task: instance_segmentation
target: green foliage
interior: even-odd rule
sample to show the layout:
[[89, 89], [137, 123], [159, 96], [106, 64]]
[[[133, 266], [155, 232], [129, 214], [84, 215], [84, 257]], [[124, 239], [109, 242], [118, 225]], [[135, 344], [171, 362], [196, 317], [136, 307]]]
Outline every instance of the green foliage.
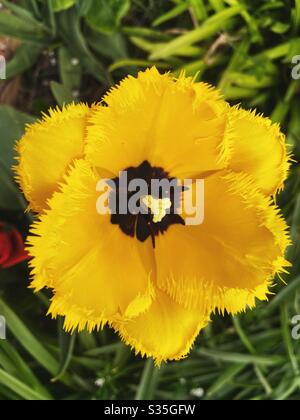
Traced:
[[59, 11], [65, 10], [73, 6], [76, 2], [76, 0], [50, 0], [51, 5], [54, 12], [61, 12]]
[[90, 6], [85, 14], [87, 22], [91, 27], [97, 31], [105, 33], [110, 33], [116, 30], [120, 23], [122, 18], [127, 14], [130, 6], [130, 0], [110, 0], [109, 2], [104, 0], [94, 0], [90, 2]]
[[[152, 65], [175, 74], [185, 69], [187, 74], [218, 86], [227, 100], [241, 104], [246, 108], [255, 108], [281, 123], [297, 161], [300, 157], [300, 81], [291, 79], [291, 58], [300, 54], [300, 0], [130, 0], [46, 0], [22, 0], [18, 2], [2, 1], [4, 7], [0, 12], [0, 34], [20, 40], [20, 44], [6, 67], [9, 80], [21, 74], [26, 98], [17, 105], [21, 112], [11, 107], [0, 105], [0, 218], [9, 215], [27, 230], [27, 222], [22, 219], [26, 204], [17, 190], [11, 171], [15, 141], [21, 136], [26, 123], [32, 122], [47, 107], [78, 100], [93, 102], [99, 99], [104, 91], [129, 73], [136, 74], [139, 70]], [[190, 357], [180, 362], [167, 364], [158, 369], [152, 363], [134, 356], [109, 329], [92, 335], [84, 333], [71, 337], [62, 332], [61, 320], [53, 321], [45, 317], [48, 305], [48, 296], [27, 291], [28, 270], [22, 265], [13, 269], [0, 271], [0, 314], [6, 316], [8, 325], [8, 341], [0, 341], [0, 399], [142, 399], [193, 399], [193, 388], [204, 388], [204, 399], [265, 400], [300, 399], [300, 341], [291, 340], [292, 317], [300, 312], [300, 168], [295, 162], [285, 190], [279, 198], [279, 203], [291, 228], [293, 243], [287, 258], [294, 263], [289, 275], [284, 276], [287, 285], [276, 278], [275, 296], [267, 303], [261, 304], [254, 310], [235, 318], [217, 316], [197, 342]], [[33, 96], [32, 101], [27, 101], [30, 91]]]
[[28, 115], [17, 111], [11, 107], [5, 106], [0, 106], [0, 124], [1, 128], [0, 149], [0, 181], [1, 179], [0, 188], [0, 207], [11, 209], [18, 209], [22, 208], [22, 199], [14, 182], [11, 167], [15, 163], [14, 158], [14, 149], [16, 140], [18, 140], [23, 133], [25, 125], [34, 121], [34, 119]]

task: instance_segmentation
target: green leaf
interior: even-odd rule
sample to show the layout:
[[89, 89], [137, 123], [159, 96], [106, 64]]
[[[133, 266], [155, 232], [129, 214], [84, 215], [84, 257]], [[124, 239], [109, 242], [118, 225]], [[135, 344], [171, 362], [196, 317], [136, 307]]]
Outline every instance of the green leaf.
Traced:
[[281, 306], [280, 314], [281, 312], [281, 317], [282, 335], [285, 346], [292, 368], [294, 372], [295, 376], [299, 378], [299, 366], [295, 353], [295, 347], [294, 347], [290, 329], [290, 318], [288, 312], [287, 304], [285, 304]]
[[90, 74], [91, 74], [99, 81], [108, 87], [112, 84], [112, 82], [106, 70], [102, 64], [93, 54], [88, 47], [85, 36], [82, 33], [79, 20], [75, 9], [70, 9], [63, 12], [58, 15], [58, 26], [65, 45], [73, 56], [79, 58], [83, 68]]
[[136, 26], [130, 26], [132, 27], [124, 26], [121, 29], [123, 33], [129, 36], [133, 36], [149, 38], [149, 39], [161, 41], [170, 41], [170, 39], [172, 39], [169, 34], [164, 33], [166, 32], [159, 31], [155, 29]]
[[18, 111], [9, 106], [3, 105], [0, 108], [0, 124], [1, 128], [0, 147], [0, 159], [9, 170], [14, 163], [14, 158], [15, 154], [14, 149], [16, 141], [23, 135], [26, 124], [34, 123], [35, 119], [29, 115]]
[[241, 41], [234, 52], [227, 67], [222, 73], [221, 79], [218, 86], [221, 91], [226, 95], [226, 91], [230, 85], [230, 76], [232, 72], [237, 70], [241, 68], [243, 63], [244, 63], [246, 57], [250, 46], [250, 42], [248, 38], [247, 37]]
[[240, 5], [236, 6], [230, 7], [214, 15], [205, 21], [202, 26], [186, 33], [186, 34], [179, 36], [159, 50], [154, 52], [150, 57], [150, 59], [164, 59], [172, 55], [176, 55], [179, 50], [184, 47], [188, 46], [205, 39], [208, 38], [224, 28], [229, 21], [235, 16], [241, 13], [244, 9], [244, 5]]
[[44, 19], [48, 24], [50, 28], [51, 32], [52, 38], [55, 38], [56, 36], [56, 25], [55, 12], [53, 9], [52, 4], [52, 0], [46, 0], [46, 9], [44, 13], [43, 11], [43, 17]]
[[213, 8], [216, 12], [222, 11], [225, 7], [224, 1], [222, 0], [209, 0], [209, 2]]
[[206, 7], [203, 0], [190, 0], [191, 8], [194, 14], [199, 23], [207, 18], [207, 12]]
[[[252, 355], [256, 355], [256, 350], [251, 341], [244, 330], [243, 329], [238, 316], [234, 316], [236, 317], [233, 317], [233, 323], [237, 333], [241, 341], [245, 347]], [[260, 366], [256, 365], [255, 365], [254, 369], [258, 378], [266, 392], [267, 395], [271, 395], [272, 391], [273, 391]]]
[[289, 125], [288, 141], [286, 141], [294, 147], [300, 142], [300, 121], [298, 116], [300, 107], [300, 102], [299, 98], [295, 100], [292, 106], [291, 111], [291, 117]]
[[50, 84], [51, 91], [57, 102], [61, 107], [67, 104], [74, 102], [74, 97], [69, 87], [67, 86], [54, 81], [53, 80]]
[[211, 398], [225, 387], [228, 387], [228, 384], [244, 369], [246, 365], [242, 363], [243, 364], [236, 364], [232, 365], [223, 371], [222, 375], [214, 382], [212, 384], [209, 388], [207, 392], [208, 397]]
[[81, 83], [82, 69], [80, 63], [80, 58], [72, 56], [69, 50], [65, 47], [61, 47], [58, 54], [59, 68], [60, 78], [63, 85], [67, 87], [71, 90], [79, 89]]
[[126, 40], [122, 33], [116, 32], [112, 33], [108, 35], [106, 34], [101, 34], [97, 32], [91, 30], [87, 37], [87, 40], [89, 44], [94, 51], [102, 56], [106, 57], [113, 60], [125, 59], [128, 58]]
[[75, 344], [77, 336], [77, 333], [70, 334], [66, 333], [63, 329], [63, 320], [59, 319], [59, 337], [60, 359], [60, 365], [59, 370], [53, 381], [57, 381], [64, 375], [68, 368], [72, 358]]
[[29, 41], [35, 43], [45, 43], [49, 38], [49, 32], [47, 28], [42, 24], [36, 21], [34, 24], [33, 20], [30, 24], [20, 17], [6, 12], [0, 12], [0, 34], [14, 38], [20, 39], [24, 41]]
[[299, 276], [294, 279], [290, 281], [288, 285], [283, 288], [272, 300], [266, 307], [265, 312], [266, 315], [271, 313], [280, 306], [280, 305], [290, 301], [298, 290], [300, 289], [300, 276]]
[[86, 14], [86, 19], [88, 23], [94, 30], [105, 33], [110, 33], [114, 31], [119, 25], [123, 17], [128, 13], [130, 6], [130, 0], [93, 0]]
[[14, 182], [12, 170], [12, 167], [15, 163], [14, 156], [15, 158], [15, 153], [14, 149], [16, 141], [23, 135], [26, 124], [34, 122], [34, 118], [26, 114], [20, 112], [9, 106], [0, 106], [0, 124], [1, 128], [0, 147], [0, 197], [1, 207], [11, 209], [18, 209], [22, 208], [22, 203], [20, 194]]
[[19, 6], [15, 4], [10, 1], [4, 0], [2, 0], [2, 4], [6, 7], [4, 8], [11, 10], [14, 14], [22, 19], [29, 24], [39, 24], [39, 22], [35, 19], [33, 14], [27, 9]]
[[91, 6], [92, 6], [93, 0], [77, 0], [76, 5], [77, 5], [77, 9], [80, 16], [85, 16], [88, 12]]
[[[89, 350], [84, 354], [87, 356], [94, 357], [98, 356], [96, 357], [102, 356], [108, 353], [112, 353], [116, 352], [119, 348], [123, 346], [123, 344], [121, 343], [114, 343], [98, 348], [96, 347]], [[82, 332], [81, 335], [83, 334]]]
[[40, 10], [38, 5], [38, 1], [40, 0], [23, 0], [22, 3], [23, 7], [29, 10], [33, 13], [35, 17], [40, 18], [41, 16]]
[[81, 69], [80, 60], [76, 57], [72, 57], [69, 50], [65, 47], [61, 47], [58, 54], [60, 78], [62, 83], [60, 83], [53, 81], [50, 84], [51, 90], [57, 102], [61, 106], [72, 102], [76, 102], [76, 97], [74, 93], [80, 87], [82, 70]]
[[15, 393], [21, 397], [26, 400], [51, 400], [51, 398], [45, 396], [45, 395], [38, 393], [40, 392], [35, 391], [25, 384], [11, 375], [7, 373], [2, 369], [0, 369], [0, 383], [4, 385], [10, 389]]
[[76, 2], [76, 0], [51, 0], [51, 5], [54, 12], [59, 12], [63, 10], [65, 10], [73, 6]]
[[283, 34], [287, 32], [290, 28], [290, 24], [288, 23], [277, 22], [273, 25], [272, 26], [272, 32], [276, 33], [277, 34]]
[[284, 362], [285, 358], [278, 355], [262, 356], [246, 354], [232, 353], [215, 350], [210, 350], [202, 348], [196, 351], [200, 355], [220, 361], [229, 363], [242, 364], [242, 363], [247, 364], [256, 364], [260, 366], [273, 366], [280, 365]]
[[0, 299], [0, 312], [6, 319], [8, 328], [14, 336], [20, 343], [40, 364], [42, 366], [53, 375], [55, 376], [59, 370], [59, 365], [58, 363], [43, 345], [41, 341], [36, 338], [25, 325], [18, 317], [2, 299]]
[[12, 78], [19, 74], [20, 74], [31, 68], [35, 64], [41, 53], [44, 47], [43, 45], [40, 45], [28, 43], [24, 43], [17, 48], [16, 52], [11, 60], [7, 64], [6, 70], [7, 78]]
[[[152, 53], [165, 47], [166, 43], [154, 43], [143, 38], [137, 37], [131, 37], [130, 39], [132, 43], [138, 47], [139, 48], [148, 52]], [[178, 50], [176, 55], [178, 56], [195, 57], [201, 57], [201, 56], [205, 51], [205, 50], [199, 47], [191, 45], [189, 45]]]
[[14, 182], [13, 178], [11, 174], [7, 169], [2, 161], [0, 159], [0, 208], [3, 208], [11, 210], [19, 210], [23, 209], [23, 204], [19, 197], [20, 197], [18, 189]]
[[160, 16], [153, 22], [152, 26], [156, 27], [157, 26], [161, 25], [163, 23], [175, 18], [183, 13], [188, 9], [189, 5], [188, 3], [181, 3], [179, 4], [170, 10], [166, 13]]
[[300, 43], [300, 38], [298, 37], [290, 40], [288, 44], [283, 44], [288, 46], [288, 50], [286, 54], [286, 57], [285, 62], [290, 64], [291, 61], [294, 56], [299, 55]]
[[45, 396], [47, 399], [50, 395], [47, 390], [43, 387], [37, 378], [33, 373], [28, 364], [23, 359], [16, 350], [7, 340], [3, 341], [0, 340], [0, 364], [4, 369], [8, 373], [22, 381], [24, 381], [26, 384]]
[[145, 363], [144, 368], [140, 382], [136, 393], [135, 400], [149, 400], [153, 399], [154, 392], [158, 379], [158, 377], [161, 372], [161, 368], [156, 367], [152, 359], [148, 359]]
[[294, 25], [294, 30], [296, 34], [300, 27], [300, 0], [295, 0], [295, 7], [292, 12], [293, 21]]

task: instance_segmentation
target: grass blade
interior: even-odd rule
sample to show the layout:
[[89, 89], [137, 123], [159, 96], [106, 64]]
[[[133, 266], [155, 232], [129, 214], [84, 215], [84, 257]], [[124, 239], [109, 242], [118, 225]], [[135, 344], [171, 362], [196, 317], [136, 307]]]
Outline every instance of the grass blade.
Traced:
[[230, 7], [218, 13], [206, 20], [206, 22], [201, 26], [185, 34], [178, 37], [172, 41], [168, 43], [165, 47], [153, 53], [150, 58], [154, 60], [160, 59], [164, 59], [172, 55], [176, 55], [177, 51], [181, 48], [191, 45], [195, 43], [203, 40], [215, 34], [219, 31], [224, 28], [225, 24], [229, 21], [235, 16], [240, 14], [245, 8], [241, 5]]
[[145, 363], [145, 366], [142, 374], [141, 381], [139, 385], [136, 393], [135, 400], [149, 400], [153, 399], [154, 390], [157, 383], [161, 368], [156, 367], [152, 359], [148, 359]]
[[11, 375], [5, 372], [4, 370], [0, 369], [0, 383], [8, 388], [21, 397], [26, 400], [50, 400], [51, 398], [45, 396], [33, 390], [25, 384], [20, 381]]
[[5, 318], [7, 322], [7, 326], [14, 336], [27, 351], [50, 373], [55, 376], [59, 370], [59, 364], [53, 357], [45, 348], [37, 338], [33, 336], [33, 335], [24, 324], [10, 308], [6, 305], [2, 299], [0, 299], [0, 312]]
[[203, 356], [220, 361], [239, 364], [243, 363], [248, 364], [255, 364], [263, 366], [273, 366], [280, 365], [285, 362], [285, 358], [281, 356], [259, 356], [246, 354], [236, 353], [230, 353], [214, 350], [200, 349], [196, 352], [202, 356]]

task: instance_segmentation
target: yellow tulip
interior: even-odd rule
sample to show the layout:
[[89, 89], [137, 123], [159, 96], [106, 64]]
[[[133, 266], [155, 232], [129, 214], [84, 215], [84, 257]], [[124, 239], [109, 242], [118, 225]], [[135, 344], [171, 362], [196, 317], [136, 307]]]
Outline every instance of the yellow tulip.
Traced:
[[[207, 325], [213, 312], [226, 312], [234, 314], [255, 306], [256, 299], [266, 300], [275, 275], [285, 272], [289, 264], [285, 259], [286, 248], [290, 244], [287, 226], [274, 202], [275, 195], [282, 188], [288, 173], [290, 157], [286, 150], [285, 139], [279, 127], [266, 118], [227, 104], [218, 91], [204, 83], [197, 83], [183, 75], [176, 79], [169, 74], [161, 74], [154, 68], [139, 73], [137, 78], [129, 76], [107, 94], [101, 103], [90, 108], [84, 105], [72, 105], [60, 111], [51, 111], [50, 116], [27, 130], [18, 147], [20, 155], [17, 176], [31, 208], [40, 213], [38, 221], [34, 223], [29, 240], [29, 251], [32, 256], [32, 286], [36, 291], [46, 287], [54, 291], [49, 313], [54, 317], [64, 315], [66, 331], [99, 329], [109, 323], [137, 353], [155, 358], [156, 363], [168, 360], [177, 360], [186, 356], [200, 331]], [[153, 178], [166, 178], [179, 181], [205, 179], [205, 216], [202, 225], [192, 226], [186, 224], [186, 214], [169, 215], [167, 210], [175, 206], [170, 198], [145, 196], [143, 200], [151, 214], [145, 216], [132, 214], [99, 215], [96, 210], [98, 194], [96, 186], [101, 177], [118, 180], [119, 173], [126, 170], [150, 183]]]

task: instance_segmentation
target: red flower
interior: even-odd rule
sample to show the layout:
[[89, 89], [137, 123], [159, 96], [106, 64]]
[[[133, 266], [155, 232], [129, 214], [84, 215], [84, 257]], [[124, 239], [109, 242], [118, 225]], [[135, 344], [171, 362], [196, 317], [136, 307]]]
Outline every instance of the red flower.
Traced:
[[13, 266], [23, 261], [28, 259], [29, 257], [28, 253], [24, 250], [24, 243], [22, 237], [19, 232], [15, 229], [9, 229], [11, 230], [6, 229], [4, 224], [0, 222], [0, 268], [8, 268]]

